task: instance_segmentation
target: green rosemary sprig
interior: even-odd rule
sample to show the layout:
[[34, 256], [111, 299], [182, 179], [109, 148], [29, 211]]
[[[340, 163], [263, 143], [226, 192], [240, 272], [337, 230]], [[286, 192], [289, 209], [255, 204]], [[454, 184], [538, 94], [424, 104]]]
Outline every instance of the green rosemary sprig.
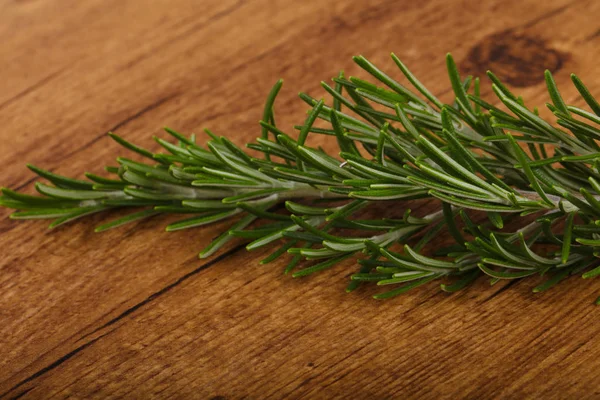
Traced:
[[[547, 105], [556, 118], [557, 127], [547, 122], [506, 87], [494, 74], [488, 73], [499, 107], [480, 98], [480, 78], [461, 77], [451, 56], [447, 55], [447, 66], [454, 97], [452, 104], [441, 103], [393, 53], [391, 58], [413, 89], [408, 88], [361, 56], [353, 60], [371, 77], [369, 81], [339, 74], [331, 84], [321, 83], [332, 100], [330, 105], [302, 93], [299, 97], [311, 107], [296, 139], [275, 124], [274, 103], [283, 81], [278, 81], [268, 96], [261, 124], [262, 136], [247, 146], [255, 152], [248, 153], [225, 138], [206, 131], [210, 141], [203, 147], [195, 139], [166, 128], [174, 143], [155, 137], [164, 152], [155, 154], [116, 135], [109, 135], [124, 147], [148, 159], [145, 163], [119, 157], [117, 167], [106, 167], [109, 178], [86, 173], [87, 181], [67, 178], [33, 166], [28, 167], [51, 184], [35, 183], [40, 196], [31, 196], [3, 188], [0, 205], [18, 210], [10, 216], [15, 219], [53, 218], [52, 228], [90, 214], [117, 208], [132, 208], [133, 213], [95, 228], [99, 232], [167, 212], [187, 216], [167, 226], [168, 231], [187, 229], [231, 218], [233, 224], [199, 255], [208, 258], [234, 237], [247, 241], [248, 251], [276, 243], [275, 250], [261, 262], [268, 263], [290, 253], [291, 259], [284, 270], [299, 278], [331, 267], [353, 257], [360, 264], [347, 290], [351, 291], [365, 281], [392, 288], [374, 296], [385, 299], [443, 277], [442, 290], [456, 292], [484, 274], [496, 282], [502, 279], [517, 279], [544, 274], [550, 278], [535, 288], [536, 292], [547, 290], [569, 275], [582, 274], [585, 279], [599, 275], [600, 221], [600, 106], [577, 76], [571, 76], [575, 86], [592, 112], [565, 103], [549, 70], [545, 76], [551, 103]], [[384, 201], [397, 207], [409, 200], [428, 201], [439, 204], [438, 211], [416, 217], [407, 207], [402, 217], [387, 208], [376, 206]], [[310, 134], [335, 136], [340, 152], [335, 157], [306, 143]], [[445, 230], [454, 243], [444, 248], [430, 242]], [[370, 207], [377, 217], [368, 217]]]

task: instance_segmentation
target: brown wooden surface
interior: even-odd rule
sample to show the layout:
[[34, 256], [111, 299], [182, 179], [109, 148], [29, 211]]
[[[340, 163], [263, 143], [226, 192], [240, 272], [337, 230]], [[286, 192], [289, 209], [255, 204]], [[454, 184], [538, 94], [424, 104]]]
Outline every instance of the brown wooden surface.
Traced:
[[[339, 398], [600, 398], [599, 308], [592, 307], [598, 283], [574, 278], [545, 294], [532, 295], [536, 279], [491, 287], [485, 280], [453, 296], [440, 292], [435, 284], [385, 302], [374, 301], [368, 288], [349, 295], [343, 292], [354, 266], [347, 264], [317, 276], [295, 280], [281, 274], [281, 265], [260, 266], [257, 262], [266, 252], [248, 253], [235, 243], [210, 260], [198, 260], [195, 255], [223, 226], [173, 233], [162, 232], [166, 217], [96, 235], [90, 225], [100, 217], [48, 232], [45, 222], [10, 222], [7, 210], [0, 210], [0, 397], [49, 398]], [[279, 76], [287, 80], [276, 107], [283, 127], [302, 121], [305, 107], [295, 96], [300, 89], [320, 97], [319, 81], [331, 78], [340, 68], [357, 73], [350, 56], [361, 53], [397, 76], [388, 54], [394, 50], [435, 93], [447, 99], [449, 85], [444, 69], [444, 53], [452, 50], [463, 71], [481, 75], [490, 67], [526, 97], [529, 105], [544, 105], [543, 68], [551, 68], [568, 101], [575, 99], [575, 90], [567, 84], [569, 72], [578, 72], [596, 95], [600, 94], [598, 67], [600, 2], [592, 1], [535, 0], [350, 2], [249, 0], [91, 0], [81, 1], [1, 0], [0, 5], [0, 182], [7, 187], [33, 190], [25, 161], [71, 176], [98, 171], [122, 152], [104, 135], [109, 129], [146, 146], [164, 123], [186, 133], [209, 127], [241, 144], [257, 136], [264, 97]]]

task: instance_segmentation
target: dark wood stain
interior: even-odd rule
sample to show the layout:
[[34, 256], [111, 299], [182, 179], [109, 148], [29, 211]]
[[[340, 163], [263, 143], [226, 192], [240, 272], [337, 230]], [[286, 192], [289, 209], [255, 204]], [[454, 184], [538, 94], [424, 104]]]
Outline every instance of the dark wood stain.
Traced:
[[514, 87], [523, 87], [532, 86], [544, 81], [544, 70], [547, 69], [554, 73], [560, 70], [568, 59], [569, 55], [552, 48], [547, 41], [539, 37], [529, 35], [525, 33], [517, 33], [510, 30], [487, 36], [471, 49], [466, 58], [461, 64], [462, 70], [466, 73], [476, 76], [484, 76], [487, 70], [490, 70], [505, 82]]

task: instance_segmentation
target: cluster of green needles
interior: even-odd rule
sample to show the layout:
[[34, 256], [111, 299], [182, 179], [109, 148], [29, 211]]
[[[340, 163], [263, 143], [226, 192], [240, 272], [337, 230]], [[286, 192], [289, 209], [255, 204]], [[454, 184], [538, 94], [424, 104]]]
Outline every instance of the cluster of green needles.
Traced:
[[[111, 133], [122, 146], [146, 158], [144, 163], [118, 157], [118, 165], [106, 167], [109, 177], [86, 173], [87, 180], [72, 179], [32, 166], [28, 167], [50, 184], [36, 182], [37, 197], [2, 188], [0, 206], [16, 209], [12, 219], [54, 219], [51, 227], [115, 208], [130, 208], [133, 212], [96, 228], [99, 232], [163, 213], [184, 214], [184, 218], [167, 226], [169, 232], [231, 219], [230, 226], [199, 255], [208, 258], [235, 237], [246, 241], [248, 251], [271, 245], [275, 249], [261, 263], [287, 257], [285, 272], [300, 277], [324, 270], [352, 257], [354, 270], [348, 292], [365, 282], [383, 286], [376, 298], [388, 298], [438, 279], [443, 290], [453, 293], [485, 274], [494, 283], [500, 280], [543, 276], [534, 292], [547, 290], [566, 277], [577, 274], [589, 279], [600, 274], [600, 104], [574, 74], [572, 82], [591, 111], [565, 104], [549, 71], [545, 75], [555, 126], [542, 119], [492, 73], [488, 73], [499, 107], [480, 98], [480, 79], [461, 78], [452, 57], [447, 55], [447, 67], [455, 101], [444, 105], [392, 54], [396, 68], [389, 75], [361, 56], [353, 59], [370, 77], [369, 81], [339, 74], [331, 84], [321, 83], [331, 101], [317, 100], [302, 92], [299, 97], [311, 107], [297, 134], [286, 134], [274, 123], [273, 104], [282, 84], [280, 80], [269, 93], [261, 123], [262, 135], [244, 151], [229, 140], [206, 131], [210, 138], [206, 146], [197, 145], [194, 135], [187, 137], [171, 129], [165, 129], [177, 142], [155, 138], [165, 152], [153, 153]], [[308, 135], [330, 135], [340, 149], [333, 154], [306, 145]], [[415, 216], [406, 208], [404, 215], [390, 215], [389, 211], [403, 207], [403, 202], [431, 201], [430, 214]], [[447, 247], [432, 246], [432, 240], [445, 232], [452, 241]], [[403, 75], [404, 84], [391, 77]]]

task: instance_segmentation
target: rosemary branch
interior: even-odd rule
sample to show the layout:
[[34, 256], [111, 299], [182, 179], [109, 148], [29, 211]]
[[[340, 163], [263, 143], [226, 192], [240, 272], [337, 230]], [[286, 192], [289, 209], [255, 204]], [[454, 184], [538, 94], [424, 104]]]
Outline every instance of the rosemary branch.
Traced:
[[[327, 269], [353, 256], [359, 266], [348, 288], [350, 292], [366, 281], [393, 288], [374, 297], [390, 298], [437, 279], [451, 280], [440, 287], [449, 293], [463, 288], [484, 274], [494, 282], [504, 279], [517, 279], [544, 274], [550, 277], [533, 290], [537, 292], [547, 290], [569, 275], [580, 274], [586, 279], [600, 275], [600, 145], [600, 106], [579, 78], [572, 74], [572, 82], [592, 112], [565, 103], [549, 70], [544, 73], [551, 103], [546, 105], [556, 118], [556, 126], [547, 122], [506, 87], [492, 72], [488, 73], [499, 107], [480, 98], [480, 78], [461, 77], [450, 54], [446, 62], [455, 100], [449, 105], [438, 100], [393, 53], [391, 58], [412, 88], [405, 86], [361, 56], [353, 59], [370, 77], [371, 81], [339, 74], [330, 85], [322, 81], [322, 86], [332, 99], [329, 105], [302, 92], [299, 97], [311, 107], [303, 124], [296, 126], [299, 135], [286, 134], [275, 124], [274, 103], [283, 83], [279, 80], [268, 95], [261, 124], [262, 136], [246, 146], [255, 152], [248, 153], [225, 138], [206, 130], [209, 140], [205, 148], [197, 143], [194, 134], [189, 137], [168, 128], [164, 129], [176, 142], [155, 138], [165, 153], [153, 153], [110, 133], [119, 144], [149, 160], [145, 163], [118, 157], [118, 166], [105, 168], [110, 177], [86, 174], [87, 180], [72, 179], [29, 165], [30, 169], [51, 184], [36, 183], [37, 197], [2, 188], [0, 206], [16, 209], [11, 219], [53, 219], [52, 228], [88, 215], [116, 208], [142, 209], [95, 228], [102, 231], [163, 213], [188, 214], [186, 218], [166, 226], [168, 231], [186, 229], [232, 218], [232, 225], [199, 255], [210, 257], [234, 237], [245, 239], [249, 250], [277, 243], [276, 250], [261, 262], [269, 263], [288, 253], [292, 256], [284, 271], [298, 277]], [[394, 217], [394, 210], [406, 200], [436, 200], [440, 210], [418, 218], [407, 208], [401, 218]], [[335, 136], [339, 150], [338, 158], [305, 143], [310, 134]], [[432, 241], [446, 231], [454, 243], [442, 248]], [[367, 219], [363, 210], [372, 206], [380, 218]], [[484, 211], [488, 221], [477, 221]]]

